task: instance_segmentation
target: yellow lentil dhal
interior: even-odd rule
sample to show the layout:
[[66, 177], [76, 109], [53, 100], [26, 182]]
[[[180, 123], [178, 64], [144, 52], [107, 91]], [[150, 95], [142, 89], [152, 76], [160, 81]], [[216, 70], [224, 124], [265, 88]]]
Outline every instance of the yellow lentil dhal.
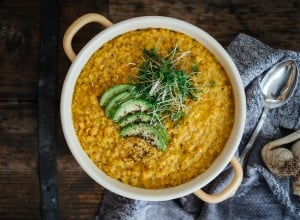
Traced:
[[[95, 52], [84, 67], [76, 83], [72, 104], [73, 119], [76, 132], [83, 148], [90, 158], [108, 175], [125, 183], [135, 186], [154, 189], [172, 187], [186, 182], [204, 172], [221, 152], [230, 134], [233, 123], [234, 107], [232, 89], [225, 71], [212, 54], [198, 42], [184, 34], [164, 29], [146, 29], [128, 32], [108, 42]], [[137, 69], [143, 61], [142, 56], [142, 48], [149, 49], [155, 47], [160, 54], [165, 54], [177, 45], [181, 52], [189, 51], [188, 55], [180, 60], [181, 67], [191, 73], [191, 67], [195, 62], [199, 62], [200, 73], [193, 76], [193, 80], [198, 89], [203, 90], [197, 101], [188, 100], [186, 104], [188, 108], [186, 112], [186, 116], [176, 127], [169, 121], [164, 122], [170, 136], [170, 140], [166, 151], [162, 152], [139, 137], [130, 137], [124, 138], [119, 135], [119, 126], [104, 115], [104, 111], [99, 105], [99, 98], [108, 88], [115, 85], [129, 82], [129, 77], [138, 73]], [[209, 83], [214, 81], [214, 87]]]

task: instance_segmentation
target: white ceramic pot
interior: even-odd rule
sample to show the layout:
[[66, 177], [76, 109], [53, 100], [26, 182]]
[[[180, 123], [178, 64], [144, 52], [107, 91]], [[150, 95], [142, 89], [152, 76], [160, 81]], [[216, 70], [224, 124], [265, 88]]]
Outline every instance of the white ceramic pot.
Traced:
[[[167, 200], [181, 197], [189, 194], [194, 193], [204, 201], [212, 203], [220, 202], [228, 198], [233, 195], [241, 183], [243, 174], [242, 169], [240, 164], [234, 156], [241, 139], [245, 122], [246, 108], [244, 91], [238, 70], [229, 55], [217, 41], [207, 33], [201, 29], [189, 23], [173, 18], [157, 16], [148, 16], [129, 19], [116, 24], [113, 24], [104, 17], [98, 14], [86, 14], [75, 21], [67, 30], [64, 37], [64, 49], [67, 55], [72, 62], [64, 82], [61, 96], [60, 109], [61, 119], [63, 132], [67, 143], [73, 155], [79, 164], [88, 175], [103, 187], [119, 195], [138, 200], [159, 201]], [[225, 69], [230, 79], [233, 89], [235, 106], [234, 123], [231, 134], [222, 152], [215, 160], [209, 169], [200, 175], [188, 182], [175, 187], [160, 189], [147, 189], [130, 186], [110, 177], [97, 167], [83, 150], [77, 137], [74, 129], [71, 109], [72, 97], [76, 81], [84, 66], [95, 51], [105, 43], [119, 35], [133, 30], [145, 28], [164, 28], [184, 33], [198, 41], [206, 47], [217, 59]], [[74, 36], [79, 29], [90, 22], [97, 22], [107, 28], [91, 39], [76, 56], [73, 50], [71, 44]], [[230, 161], [235, 173], [231, 182], [222, 192], [212, 195], [207, 194], [200, 189], [217, 177], [224, 169]]]

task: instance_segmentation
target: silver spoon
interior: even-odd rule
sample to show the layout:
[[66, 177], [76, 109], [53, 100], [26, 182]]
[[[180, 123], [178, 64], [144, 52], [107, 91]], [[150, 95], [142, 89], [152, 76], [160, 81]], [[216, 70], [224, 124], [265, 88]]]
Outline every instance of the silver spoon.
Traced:
[[248, 156], [266, 118], [267, 113], [271, 109], [280, 107], [286, 103], [291, 97], [295, 90], [297, 82], [298, 74], [297, 67], [296, 63], [292, 60], [288, 60], [279, 63], [275, 65], [267, 71], [263, 78], [260, 82], [260, 87], [264, 96], [265, 100], [263, 112], [257, 125], [247, 145], [243, 151], [240, 156], [240, 162], [245, 171], [245, 169]]

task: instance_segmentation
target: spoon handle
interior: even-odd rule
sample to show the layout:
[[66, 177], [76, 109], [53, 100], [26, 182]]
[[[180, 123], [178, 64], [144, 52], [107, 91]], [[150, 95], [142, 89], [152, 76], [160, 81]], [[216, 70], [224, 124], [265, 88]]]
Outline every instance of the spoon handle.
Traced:
[[248, 143], [244, 149], [240, 156], [240, 162], [244, 170], [245, 170], [246, 166], [246, 163], [248, 159], [249, 154], [251, 151], [253, 145], [259, 133], [266, 118], [266, 116], [269, 110], [269, 108], [265, 107], [264, 108], [258, 123]]

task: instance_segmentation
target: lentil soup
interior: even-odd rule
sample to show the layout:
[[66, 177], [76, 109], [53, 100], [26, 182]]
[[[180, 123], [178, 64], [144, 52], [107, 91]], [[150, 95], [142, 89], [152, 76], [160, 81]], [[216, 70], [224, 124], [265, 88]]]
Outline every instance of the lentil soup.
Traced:
[[[106, 43], [93, 54], [86, 64], [77, 80], [73, 94], [72, 107], [73, 121], [76, 133], [84, 150], [95, 164], [108, 175], [130, 185], [150, 189], [166, 188], [179, 185], [188, 181], [202, 173], [210, 166], [223, 149], [231, 132], [234, 120], [234, 105], [232, 88], [228, 77], [225, 71], [215, 58], [205, 47], [195, 40], [184, 34], [165, 29], [145, 29], [125, 33]], [[173, 47], [178, 47], [183, 52], [188, 52], [186, 56], [179, 60], [181, 67], [188, 72], [195, 63], [199, 66], [200, 73], [191, 76], [194, 84], [201, 92], [197, 100], [187, 100], [186, 105], [187, 107], [185, 117], [176, 124], [167, 119], [163, 122], [170, 137], [166, 151], [161, 151], [140, 137], [121, 137], [119, 133], [119, 125], [105, 116], [104, 111], [99, 104], [99, 99], [106, 90], [114, 85], [128, 83], [131, 77], [138, 74], [138, 67], [143, 63], [142, 50], [154, 48], [162, 54], [167, 54]]]

